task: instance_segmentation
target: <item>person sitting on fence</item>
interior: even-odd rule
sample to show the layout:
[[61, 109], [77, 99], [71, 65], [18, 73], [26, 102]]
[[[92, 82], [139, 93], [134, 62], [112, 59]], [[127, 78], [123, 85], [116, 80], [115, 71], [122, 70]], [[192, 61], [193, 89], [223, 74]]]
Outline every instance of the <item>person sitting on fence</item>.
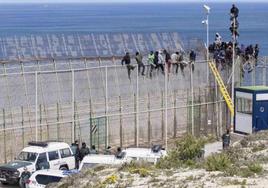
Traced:
[[174, 53], [171, 55], [171, 60], [172, 66], [176, 67], [175, 68], [176, 75], [177, 73], [178, 75], [179, 61], [179, 52], [178, 51]]
[[233, 4], [231, 10], [230, 8], [230, 13], [231, 19], [230, 17], [231, 20], [238, 17], [239, 11], [239, 9], [234, 5], [236, 4]]
[[168, 72], [169, 73], [170, 73], [171, 61], [171, 57], [169, 53], [168, 54], [167, 50], [164, 49], [163, 54], [164, 52], [165, 57], [165, 61]]
[[[141, 71], [141, 75], [143, 75], [144, 77], [145, 73], [144, 75], [145, 70], [145, 66], [142, 61], [143, 57], [142, 56], [139, 52], [136, 52], [136, 54], [135, 58], [138, 65], [138, 71], [140, 75], [140, 71]], [[141, 70], [142, 69], [142, 72]]]
[[153, 71], [155, 68], [156, 67], [154, 63], [154, 53], [152, 50], [148, 56], [148, 61], [147, 59], [148, 64], [150, 67], [150, 78], [152, 78], [152, 75]]
[[259, 48], [259, 47], [257, 43], [254, 48], [254, 57], [256, 61], [256, 64], [258, 60]]
[[182, 51], [179, 53], [179, 57], [178, 61], [179, 59], [179, 64], [182, 75], [185, 76], [184, 71], [184, 67], [187, 66], [188, 63], [185, 61], [184, 60], [184, 53]]
[[85, 141], [84, 143], [83, 141], [82, 146], [80, 150], [80, 161], [82, 161], [85, 156], [89, 154], [90, 154], [89, 148], [87, 147]]
[[215, 45], [216, 50], [218, 47], [218, 49], [221, 48], [222, 40], [222, 38], [219, 33], [216, 33], [215, 38], [215, 43], [214, 41]]
[[131, 71], [135, 69], [135, 66], [132, 66], [131, 63], [131, 59], [129, 53], [130, 52], [126, 52], [126, 54], [123, 58], [121, 62], [122, 66], [124, 65], [124, 62], [127, 68], [127, 71], [129, 80], [131, 80], [130, 73], [131, 75]]

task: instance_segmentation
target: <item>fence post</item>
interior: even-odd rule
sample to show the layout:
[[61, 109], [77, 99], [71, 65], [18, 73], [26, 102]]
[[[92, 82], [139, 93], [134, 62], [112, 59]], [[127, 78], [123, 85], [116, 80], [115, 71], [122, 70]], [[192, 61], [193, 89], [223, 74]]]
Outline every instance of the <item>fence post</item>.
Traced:
[[38, 130], [37, 126], [38, 122], [38, 73], [39, 72], [35, 71], [35, 140], [38, 141]]
[[61, 139], [60, 138], [60, 134], [59, 136], [60, 132], [60, 127], [59, 120], [60, 122], [59, 113], [59, 104], [57, 101], [57, 140]]
[[40, 123], [39, 127], [40, 131], [40, 141], [42, 141], [42, 133], [43, 135], [42, 128], [42, 104], [40, 104], [39, 107], [39, 112], [40, 118], [39, 123]]
[[72, 75], [72, 142], [76, 141], [75, 140], [75, 111], [74, 107], [75, 109], [74, 105], [76, 104], [74, 104], [75, 98], [75, 93], [74, 88], [75, 90], [74, 85], [74, 70], [71, 71]]
[[120, 146], [122, 149], [123, 143], [123, 135], [122, 120], [122, 111], [121, 100], [121, 96], [119, 96], [119, 108], [120, 118], [119, 116], [120, 120]]
[[105, 118], [106, 123], [105, 121], [106, 125], [106, 143], [105, 141], [106, 146], [105, 149], [109, 144], [109, 121], [108, 117], [109, 119], [108, 114], [109, 108], [108, 103], [109, 105], [108, 101], [109, 103], [108, 96], [108, 70], [106, 65], [105, 67], [105, 112], [106, 120]]
[[89, 113], [90, 117], [90, 145], [92, 148], [93, 142], [92, 133], [92, 129], [93, 125], [92, 124], [92, 114], [93, 116], [92, 111], [92, 102], [90, 98], [89, 102], [90, 114]]
[[135, 124], [134, 137], [135, 137], [134, 140], [135, 143], [134, 143], [137, 148], [138, 146], [138, 135], [137, 120], [137, 114], [136, 116], [137, 112], [137, 103], [136, 99], [137, 101], [136, 95], [134, 92], [134, 109], [135, 115], [134, 120]]
[[164, 93], [165, 92], [161, 91], [161, 110], [162, 108], [161, 113], [161, 139], [164, 140], [164, 123], [165, 125], [164, 118]]
[[22, 121], [22, 144], [24, 149], [25, 143], [25, 138], [24, 125], [24, 109], [22, 105], [21, 107]]
[[150, 144], [151, 140], [151, 129], [150, 114], [150, 95], [148, 92], [148, 102], [147, 106], [148, 112], [148, 143], [150, 147], [151, 142]]
[[5, 109], [3, 109], [3, 122], [4, 136], [4, 160], [6, 164], [7, 162], [7, 158], [6, 143], [6, 124], [5, 113]]
[[176, 110], [177, 112], [176, 105], [177, 101], [176, 98], [177, 94], [175, 90], [174, 91], [174, 96], [173, 94], [174, 98], [173, 106], [174, 108], [174, 130], [173, 137], [176, 138], [177, 134], [177, 120], [176, 115], [177, 117], [177, 114]]

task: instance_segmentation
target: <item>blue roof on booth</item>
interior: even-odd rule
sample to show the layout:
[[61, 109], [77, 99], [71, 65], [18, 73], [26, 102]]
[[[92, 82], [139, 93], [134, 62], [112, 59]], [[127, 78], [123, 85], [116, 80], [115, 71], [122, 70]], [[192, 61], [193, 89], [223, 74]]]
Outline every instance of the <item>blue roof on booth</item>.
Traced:
[[235, 89], [240, 90], [245, 90], [253, 92], [263, 91], [267, 91], [268, 93], [268, 86], [246, 86], [242, 87], [238, 87]]

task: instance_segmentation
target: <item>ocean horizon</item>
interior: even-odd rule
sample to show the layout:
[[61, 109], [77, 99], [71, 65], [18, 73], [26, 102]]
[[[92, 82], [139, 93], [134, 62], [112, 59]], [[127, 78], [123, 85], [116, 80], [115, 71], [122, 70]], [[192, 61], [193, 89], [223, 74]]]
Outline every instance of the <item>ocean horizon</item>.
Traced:
[[[65, 4], [1, 4], [0, 9], [0, 37], [28, 35], [35, 34], [60, 34], [107, 33], [152, 32], [178, 32], [183, 38], [199, 38], [206, 42], [206, 27], [200, 22], [207, 18], [202, 3], [106, 3], [77, 3], [73, 4], [67, 3]], [[268, 16], [268, 3], [237, 3], [240, 13], [238, 19], [240, 25], [239, 30], [240, 36], [238, 40], [240, 44], [260, 44], [260, 55], [268, 55], [268, 23], [266, 19]], [[207, 4], [211, 7], [211, 12], [209, 16], [210, 25], [210, 44], [214, 39], [216, 31], [221, 34], [224, 41], [231, 41], [231, 35], [229, 30], [230, 24], [229, 13], [232, 3], [211, 3]]]

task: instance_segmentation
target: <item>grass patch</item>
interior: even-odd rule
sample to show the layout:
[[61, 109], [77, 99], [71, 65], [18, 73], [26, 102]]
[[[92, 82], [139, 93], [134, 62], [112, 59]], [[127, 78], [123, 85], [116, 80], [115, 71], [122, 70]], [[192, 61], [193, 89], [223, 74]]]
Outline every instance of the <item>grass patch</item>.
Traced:
[[240, 181], [236, 179], [232, 180], [234, 179], [227, 179], [222, 182], [222, 184], [226, 186], [229, 185], [240, 185], [245, 186], [247, 183], [247, 181], [248, 180], [244, 179], [241, 181]]
[[217, 153], [219, 154], [215, 154], [208, 157], [205, 162], [205, 169], [208, 171], [224, 171], [230, 167], [231, 165], [232, 164], [230, 159], [227, 154], [223, 153]]
[[143, 161], [131, 161], [130, 163], [126, 163], [121, 166], [121, 168], [119, 168], [119, 172], [120, 170], [127, 171], [132, 174], [139, 174], [141, 178], [142, 177], [146, 177], [150, 175], [150, 171], [151, 171], [153, 167], [150, 163]]

